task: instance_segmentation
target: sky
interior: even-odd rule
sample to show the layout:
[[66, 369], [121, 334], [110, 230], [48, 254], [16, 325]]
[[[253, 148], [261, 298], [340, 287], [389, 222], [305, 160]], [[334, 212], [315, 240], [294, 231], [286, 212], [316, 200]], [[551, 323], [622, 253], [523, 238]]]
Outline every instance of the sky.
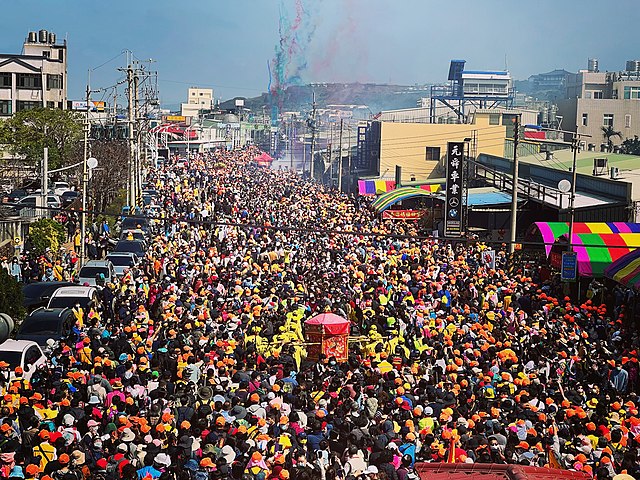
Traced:
[[[123, 77], [117, 69], [126, 66], [125, 50], [130, 50], [139, 61], [154, 60], [150, 67], [158, 71], [161, 104], [174, 108], [185, 99], [188, 86], [213, 87], [215, 98], [252, 97], [274, 88], [302, 82], [363, 82], [411, 85], [446, 81], [450, 59], [466, 59], [468, 69], [509, 69], [516, 80], [561, 67], [573, 72], [586, 67], [588, 58], [599, 58], [601, 71], [624, 69], [626, 60], [640, 58], [640, 43], [634, 37], [640, 18], [639, 0], [617, 0], [609, 4], [600, 0], [459, 0], [455, 1], [413, 0], [112, 0], [99, 2], [91, 0], [33, 0], [29, 2], [0, 0], [5, 21], [0, 32], [0, 52], [19, 54], [28, 31], [49, 30], [68, 42], [69, 99], [82, 99], [90, 69], [92, 89], [108, 88]], [[274, 61], [277, 45], [282, 45], [279, 61]], [[120, 87], [120, 102], [124, 103], [124, 89]], [[106, 94], [97, 92], [95, 100]]]

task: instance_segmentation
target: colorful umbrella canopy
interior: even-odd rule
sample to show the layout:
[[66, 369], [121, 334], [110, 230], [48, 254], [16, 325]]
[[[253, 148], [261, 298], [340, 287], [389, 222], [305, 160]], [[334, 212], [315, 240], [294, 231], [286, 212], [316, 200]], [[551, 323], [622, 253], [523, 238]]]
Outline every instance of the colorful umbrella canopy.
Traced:
[[605, 277], [609, 278], [627, 287], [632, 288], [640, 289], [640, 249], [637, 249], [619, 258], [606, 268], [604, 272]]

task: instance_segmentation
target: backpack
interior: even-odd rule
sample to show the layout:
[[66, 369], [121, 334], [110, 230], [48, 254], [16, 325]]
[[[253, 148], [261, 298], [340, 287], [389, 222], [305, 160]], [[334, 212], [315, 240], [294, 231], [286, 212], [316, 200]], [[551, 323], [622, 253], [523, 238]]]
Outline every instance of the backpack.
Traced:
[[208, 472], [201, 470], [197, 470], [191, 474], [191, 480], [209, 480], [209, 477]]
[[126, 461], [126, 457], [122, 456], [124, 457], [119, 460], [117, 460], [113, 459], [113, 457], [109, 459], [106, 470], [108, 475], [112, 478], [120, 478], [120, 474], [119, 470], [120, 464]]

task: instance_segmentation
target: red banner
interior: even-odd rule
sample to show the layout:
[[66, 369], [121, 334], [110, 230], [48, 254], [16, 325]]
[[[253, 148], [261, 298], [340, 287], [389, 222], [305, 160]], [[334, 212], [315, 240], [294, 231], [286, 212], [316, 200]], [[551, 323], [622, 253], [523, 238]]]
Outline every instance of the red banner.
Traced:
[[424, 210], [387, 210], [382, 213], [382, 219], [395, 220], [402, 220], [415, 221], [421, 219], [425, 212]]

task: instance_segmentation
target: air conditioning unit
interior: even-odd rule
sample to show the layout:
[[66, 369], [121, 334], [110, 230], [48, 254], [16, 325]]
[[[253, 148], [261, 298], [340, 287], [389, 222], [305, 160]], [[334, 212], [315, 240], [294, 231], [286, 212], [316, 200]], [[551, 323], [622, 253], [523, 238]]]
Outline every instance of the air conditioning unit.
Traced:
[[616, 179], [619, 177], [619, 167], [615, 167], [614, 165], [614, 167], [610, 167], [610, 178], [615, 180]]

